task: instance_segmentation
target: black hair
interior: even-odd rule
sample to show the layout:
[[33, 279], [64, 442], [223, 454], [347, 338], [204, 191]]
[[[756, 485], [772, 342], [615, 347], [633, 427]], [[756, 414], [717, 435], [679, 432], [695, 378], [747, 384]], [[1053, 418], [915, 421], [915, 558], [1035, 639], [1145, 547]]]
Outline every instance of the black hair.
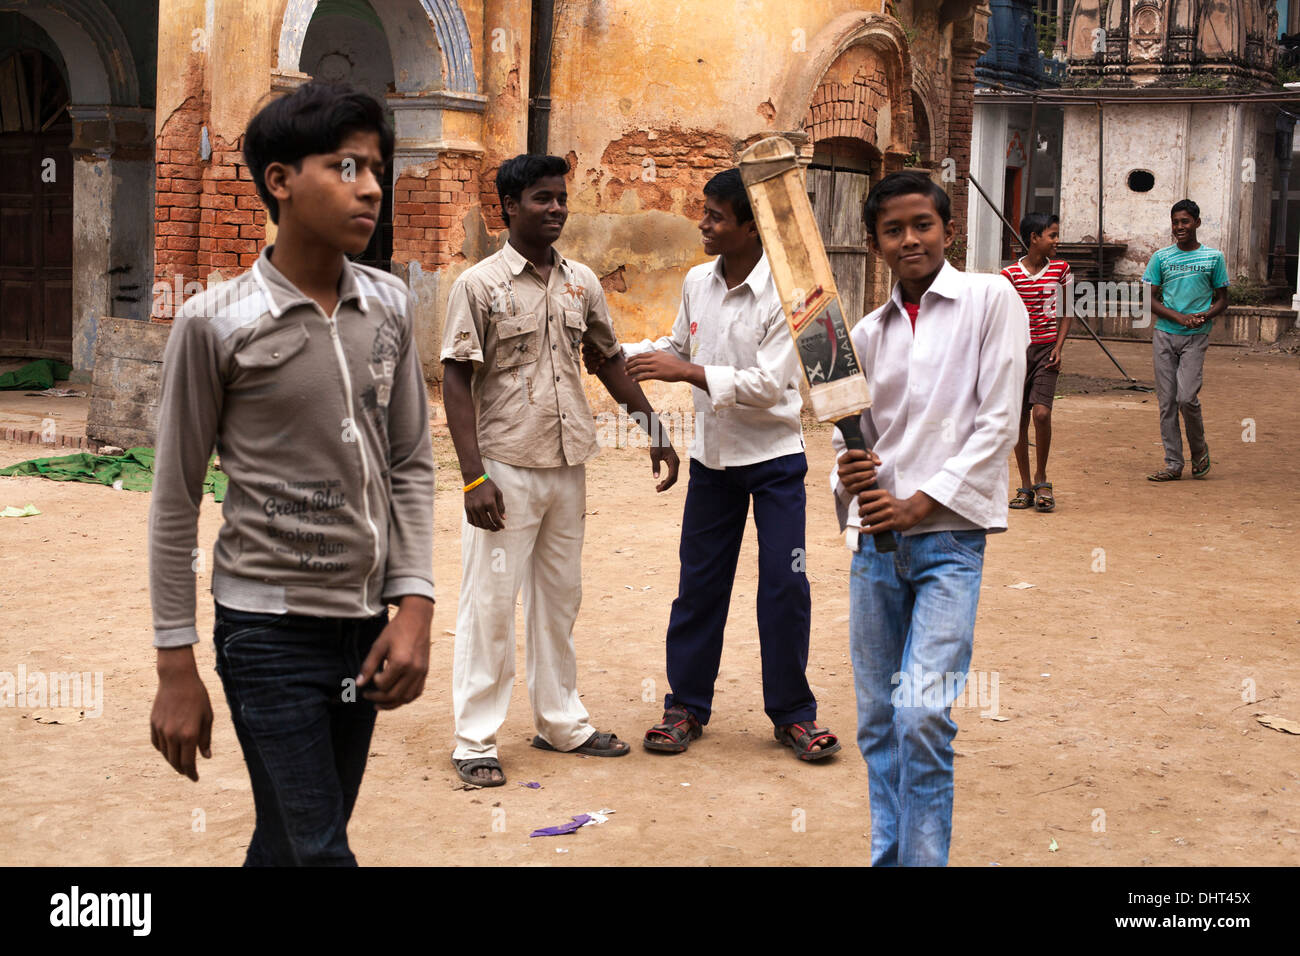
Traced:
[[1059, 224], [1059, 215], [1037, 212], [1026, 214], [1020, 221], [1020, 236], [1027, 248], [1028, 244], [1032, 242], [1033, 235], [1044, 234], [1052, 224]]
[[1171, 217], [1180, 211], [1189, 213], [1193, 219], [1199, 219], [1200, 215], [1199, 206], [1193, 201], [1189, 199], [1184, 199], [1175, 203], [1171, 210]]
[[739, 169], [732, 168], [714, 175], [705, 185], [703, 191], [705, 196], [729, 203], [738, 224], [743, 224], [754, 219], [752, 209]]
[[245, 162], [272, 222], [278, 223], [278, 201], [268, 192], [264, 174], [268, 165], [277, 162], [300, 168], [304, 156], [333, 153], [347, 136], [357, 131], [375, 131], [379, 137], [381, 153], [386, 164], [392, 159], [395, 136], [378, 101], [368, 94], [347, 85], [311, 81], [267, 104], [252, 118], [245, 132], [242, 149]]
[[511, 221], [505, 207], [507, 196], [520, 202], [523, 191], [542, 179], [553, 176], [566, 176], [570, 170], [568, 160], [558, 156], [535, 154], [521, 154], [503, 162], [498, 169], [496, 176], [496, 186], [501, 205], [501, 214], [506, 225]]
[[928, 176], [913, 172], [899, 171], [886, 176], [870, 189], [864, 208], [863, 215], [866, 227], [872, 238], [876, 238], [876, 223], [881, 208], [885, 201], [905, 195], [916, 194], [929, 196], [945, 227], [951, 220], [951, 204], [948, 194]]

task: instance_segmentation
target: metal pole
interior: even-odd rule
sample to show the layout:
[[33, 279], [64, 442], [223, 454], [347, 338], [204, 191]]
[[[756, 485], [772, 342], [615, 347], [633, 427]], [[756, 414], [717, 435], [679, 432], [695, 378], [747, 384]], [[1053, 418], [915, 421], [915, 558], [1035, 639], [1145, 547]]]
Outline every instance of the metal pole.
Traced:
[[[987, 194], [973, 177], [967, 172], [967, 179], [990, 206], [1001, 221], [1012, 234], [1021, 247], [1028, 251], [1028, 246], [1017, 231], [1005, 217], [997, 205], [993, 203]], [[1091, 328], [1085, 318], [1076, 314], [1074, 316], [1122, 374], [1127, 382], [1136, 384], [1137, 380], [1131, 377], [1115, 357]]]
[[1104, 163], [1103, 145], [1104, 121], [1102, 104], [1098, 101], [1097, 105], [1098, 119], [1098, 161], [1097, 200], [1098, 204], [1097, 225], [1097, 282], [1100, 283], [1104, 278], [1103, 239]]

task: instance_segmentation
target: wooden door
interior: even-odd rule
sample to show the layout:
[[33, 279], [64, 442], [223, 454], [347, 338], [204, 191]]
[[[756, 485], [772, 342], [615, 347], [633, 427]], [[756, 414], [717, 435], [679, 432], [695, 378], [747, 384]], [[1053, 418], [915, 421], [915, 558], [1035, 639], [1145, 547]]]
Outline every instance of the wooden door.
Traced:
[[869, 295], [871, 261], [863, 215], [863, 207], [869, 188], [869, 174], [858, 171], [810, 167], [807, 171], [807, 186], [816, 221], [831, 264], [846, 321], [851, 327], [873, 307]]
[[69, 100], [61, 73], [53, 62], [39, 51], [21, 50], [0, 63], [0, 352], [13, 355], [71, 359], [72, 346], [72, 248], [73, 172], [70, 146], [73, 128], [67, 110]]

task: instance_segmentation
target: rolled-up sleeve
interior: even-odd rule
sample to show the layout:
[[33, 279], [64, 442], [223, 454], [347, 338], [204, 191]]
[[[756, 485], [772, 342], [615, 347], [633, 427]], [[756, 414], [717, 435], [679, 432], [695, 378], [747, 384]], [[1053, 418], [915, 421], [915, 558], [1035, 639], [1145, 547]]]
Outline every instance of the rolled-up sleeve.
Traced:
[[946, 459], [940, 470], [920, 486], [920, 490], [940, 504], [975, 523], [983, 525], [995, 501], [1007, 491], [1002, 485], [1002, 470], [1016, 438], [1024, 383], [1028, 342], [1028, 315], [1019, 295], [1009, 282], [990, 286], [981, 331], [976, 390], [977, 408], [972, 432], [956, 453]]
[[768, 317], [763, 338], [757, 351], [756, 365], [744, 368], [734, 368], [730, 366], [705, 366], [705, 374], [713, 407], [717, 409], [738, 405], [761, 408], [771, 408], [780, 401], [787, 387], [799, 372], [793, 339], [788, 330], [783, 313], [779, 307]]
[[645, 339], [636, 343], [627, 343], [623, 345], [623, 353], [628, 357], [653, 351], [666, 351], [685, 361], [690, 361], [690, 320], [687, 298], [684, 292], [670, 335], [662, 336], [655, 340]]
[[483, 347], [484, 330], [481, 317], [486, 311], [483, 303], [476, 303], [474, 292], [462, 276], [453, 285], [448, 301], [444, 323], [440, 361], [452, 361], [482, 363], [484, 358]]

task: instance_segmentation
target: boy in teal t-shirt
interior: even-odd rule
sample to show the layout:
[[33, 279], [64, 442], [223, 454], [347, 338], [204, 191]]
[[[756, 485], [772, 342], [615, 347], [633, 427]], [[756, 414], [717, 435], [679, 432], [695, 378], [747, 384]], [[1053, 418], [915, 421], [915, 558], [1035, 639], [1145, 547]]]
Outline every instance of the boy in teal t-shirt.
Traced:
[[1203, 478], [1211, 466], [1198, 395], [1202, 382], [1203, 365], [1213, 318], [1226, 311], [1229, 280], [1223, 253], [1198, 242], [1195, 234], [1201, 223], [1197, 204], [1184, 198], [1171, 208], [1171, 226], [1175, 244], [1158, 250], [1148, 264], [1142, 280], [1152, 286], [1152, 312], [1157, 316], [1153, 337], [1153, 363], [1166, 468], [1148, 476], [1151, 481], [1163, 482], [1180, 479], [1183, 468], [1182, 439], [1178, 415], [1181, 410], [1192, 457], [1193, 477]]

